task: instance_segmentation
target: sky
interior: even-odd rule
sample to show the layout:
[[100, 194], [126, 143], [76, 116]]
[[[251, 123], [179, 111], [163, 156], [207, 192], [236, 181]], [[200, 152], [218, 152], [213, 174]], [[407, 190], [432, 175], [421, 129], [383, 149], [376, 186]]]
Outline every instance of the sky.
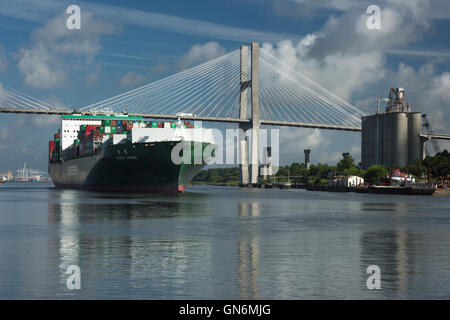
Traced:
[[[0, 0], [0, 85], [11, 87], [58, 106], [78, 107], [90, 104], [157, 80], [238, 49], [240, 45], [257, 41], [283, 62], [368, 114], [375, 112], [378, 97], [386, 97], [390, 87], [402, 87], [406, 89], [406, 98], [414, 110], [426, 113], [435, 131], [448, 133], [450, 96], [450, 2], [446, 0], [250, 0], [205, 1], [157, 0], [148, 1]], [[28, 166], [46, 170], [48, 141], [59, 126], [59, 117], [0, 114], [0, 171], [20, 169], [26, 161]], [[344, 152], [350, 152], [356, 160], [360, 160], [360, 133], [294, 128], [281, 128], [280, 133], [280, 163], [303, 162], [303, 149], [312, 149], [311, 162], [335, 164]], [[66, 28], [66, 8], [74, 3], [81, 8], [82, 28], [77, 33]], [[366, 12], [368, 5], [378, 5], [381, 10], [381, 29], [369, 30], [366, 23], [369, 16]], [[440, 141], [441, 147], [449, 149], [450, 144]]]

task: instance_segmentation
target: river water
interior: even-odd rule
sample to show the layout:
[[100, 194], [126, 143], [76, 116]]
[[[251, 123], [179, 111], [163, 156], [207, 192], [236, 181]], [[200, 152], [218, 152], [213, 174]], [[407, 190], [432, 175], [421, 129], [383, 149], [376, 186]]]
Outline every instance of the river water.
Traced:
[[[353, 299], [413, 299], [450, 299], [450, 197], [398, 196], [344, 193], [310, 192], [303, 190], [286, 190], [242, 189], [230, 187], [193, 186], [183, 195], [98, 193], [55, 189], [51, 183], [11, 183], [0, 185], [0, 299], [7, 299], [98, 299]], [[370, 264], [380, 267], [381, 289], [369, 290], [366, 283], [369, 276], [366, 269]], [[72, 290], [67, 288], [68, 266], [79, 266], [81, 289]]]

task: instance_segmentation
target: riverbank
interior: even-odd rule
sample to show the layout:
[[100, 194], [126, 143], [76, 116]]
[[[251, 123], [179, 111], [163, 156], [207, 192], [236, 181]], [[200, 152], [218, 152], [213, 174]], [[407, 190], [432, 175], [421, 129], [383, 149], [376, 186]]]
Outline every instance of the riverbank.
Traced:
[[192, 182], [192, 185], [203, 185], [220, 186], [230, 186], [235, 187], [239, 186], [239, 182], [238, 181], [224, 182], [218, 182], [214, 183], [210, 182], [205, 182], [195, 181], [197, 182]]
[[448, 188], [444, 189], [442, 188], [438, 188], [434, 193], [433, 195], [436, 196], [450, 196], [450, 190]]

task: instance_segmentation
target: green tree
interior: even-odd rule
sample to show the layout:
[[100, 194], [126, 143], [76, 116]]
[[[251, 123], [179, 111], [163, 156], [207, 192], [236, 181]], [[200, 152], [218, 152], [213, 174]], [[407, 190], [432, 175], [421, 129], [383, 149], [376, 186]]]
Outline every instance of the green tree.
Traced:
[[337, 169], [339, 172], [343, 172], [345, 170], [349, 169], [353, 167], [356, 168], [354, 158], [350, 155], [345, 155], [343, 159], [339, 161], [337, 165]]
[[376, 183], [377, 182], [388, 174], [388, 170], [383, 166], [379, 165], [374, 165], [370, 167], [369, 167], [366, 172], [364, 176], [365, 181], [372, 183]]

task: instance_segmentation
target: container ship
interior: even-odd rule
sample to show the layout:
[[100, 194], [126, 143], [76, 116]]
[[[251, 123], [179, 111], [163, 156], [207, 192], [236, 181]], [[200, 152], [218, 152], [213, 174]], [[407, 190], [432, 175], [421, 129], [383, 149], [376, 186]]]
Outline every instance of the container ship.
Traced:
[[[73, 114], [61, 116], [61, 127], [49, 143], [49, 175], [57, 188], [63, 188], [99, 191], [138, 192], [159, 192], [182, 193], [195, 175], [206, 165], [203, 155], [206, 148], [215, 148], [214, 139], [211, 129], [202, 128], [200, 122], [190, 123], [179, 120], [167, 122], [147, 121], [140, 117], [133, 117], [126, 115], [93, 115]], [[172, 154], [176, 146], [183, 149], [178, 153], [180, 161], [172, 161]], [[190, 151], [190, 155], [183, 155], [184, 151]], [[210, 152], [213, 157], [215, 152]]]

